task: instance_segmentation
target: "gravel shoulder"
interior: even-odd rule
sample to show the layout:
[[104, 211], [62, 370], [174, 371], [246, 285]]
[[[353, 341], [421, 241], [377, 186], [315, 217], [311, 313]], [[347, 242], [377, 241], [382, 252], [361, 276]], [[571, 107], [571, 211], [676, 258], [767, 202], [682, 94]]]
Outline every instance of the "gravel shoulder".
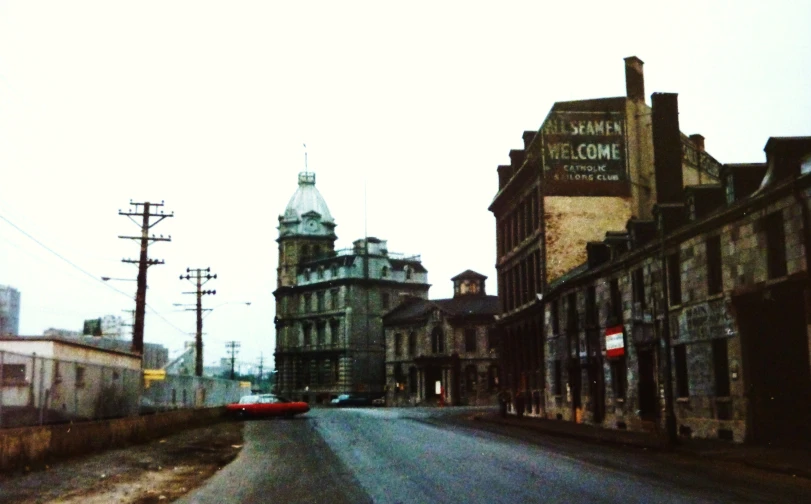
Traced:
[[66, 504], [106, 504], [110, 503], [143, 504], [172, 501], [194, 489], [236, 457], [243, 444], [243, 422], [222, 422], [210, 426], [192, 429], [146, 443], [62, 461], [34, 470], [27, 467], [15, 472], [0, 474], [0, 502], [14, 504], [51, 503]]

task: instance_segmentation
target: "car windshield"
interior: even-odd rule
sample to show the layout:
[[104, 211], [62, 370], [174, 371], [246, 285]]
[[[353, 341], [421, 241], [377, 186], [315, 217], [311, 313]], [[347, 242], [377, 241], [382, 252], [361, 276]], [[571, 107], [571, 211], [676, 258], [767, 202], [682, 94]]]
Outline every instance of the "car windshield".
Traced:
[[257, 402], [258, 402], [258, 396], [252, 395], [247, 395], [242, 397], [241, 397], [239, 401], [239, 404], [253, 404]]

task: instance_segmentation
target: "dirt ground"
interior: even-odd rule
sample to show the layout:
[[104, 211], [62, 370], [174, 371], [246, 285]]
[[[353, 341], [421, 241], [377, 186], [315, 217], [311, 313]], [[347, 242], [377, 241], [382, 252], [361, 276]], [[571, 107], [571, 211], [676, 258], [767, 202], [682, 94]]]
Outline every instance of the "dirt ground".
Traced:
[[243, 422], [223, 422], [214, 425], [190, 430], [143, 444], [58, 462], [37, 470], [23, 468], [15, 473], [0, 474], [0, 502], [12, 504], [57, 503], [62, 504], [104, 504], [113, 503], [142, 504], [171, 502], [200, 485], [209, 477], [236, 457], [242, 446]]

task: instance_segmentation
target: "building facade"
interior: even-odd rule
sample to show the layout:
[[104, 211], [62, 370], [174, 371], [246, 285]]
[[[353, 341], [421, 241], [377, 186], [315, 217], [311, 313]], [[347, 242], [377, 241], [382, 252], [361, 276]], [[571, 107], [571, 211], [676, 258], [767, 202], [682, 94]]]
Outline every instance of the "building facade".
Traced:
[[335, 250], [335, 222], [323, 198], [315, 186], [315, 173], [304, 172], [299, 174], [299, 185], [279, 220], [279, 263], [277, 271], [276, 306], [276, 349], [277, 391], [286, 396], [318, 404], [345, 393], [379, 396], [384, 394], [384, 347], [381, 317], [405, 297], [428, 297], [427, 272], [417, 255], [408, 256], [389, 252], [386, 241], [371, 237], [356, 240], [350, 249]]
[[20, 294], [18, 290], [12, 287], [0, 285], [0, 336], [13, 335], [19, 335], [20, 306]]
[[410, 297], [383, 317], [386, 347], [386, 372], [387, 404], [396, 406], [411, 405], [494, 405], [497, 401], [499, 374], [497, 346], [498, 338], [495, 329], [495, 316], [498, 312], [498, 296], [487, 296], [485, 289], [486, 276], [467, 270], [453, 278], [454, 298], [431, 300]]
[[[661, 434], [675, 440], [676, 436], [765, 441], [790, 440], [809, 436], [804, 426], [811, 420], [811, 387], [808, 326], [808, 181], [810, 144], [807, 138], [771, 138], [766, 146], [767, 163], [722, 165], [704, 151], [704, 137], [680, 133], [677, 95], [654, 92], [649, 108], [636, 93], [642, 89], [640, 60], [626, 59], [627, 98], [646, 119], [624, 116], [626, 189], [596, 197], [586, 184], [612, 168], [589, 165], [590, 157], [612, 154], [599, 141], [581, 137], [581, 132], [609, 130], [591, 118], [584, 122], [569, 115], [546, 136], [548, 117], [540, 132], [525, 134], [526, 150], [540, 156], [511, 152], [512, 166], [499, 168], [500, 189], [491, 207], [497, 219], [500, 327], [505, 332], [503, 354], [507, 391], [532, 398], [527, 410], [530, 415]], [[592, 109], [595, 101], [555, 103], [555, 110]], [[554, 201], [562, 189], [569, 201]], [[561, 188], [573, 178], [582, 185]], [[573, 138], [559, 142], [561, 130]], [[594, 179], [577, 180], [592, 172]]]

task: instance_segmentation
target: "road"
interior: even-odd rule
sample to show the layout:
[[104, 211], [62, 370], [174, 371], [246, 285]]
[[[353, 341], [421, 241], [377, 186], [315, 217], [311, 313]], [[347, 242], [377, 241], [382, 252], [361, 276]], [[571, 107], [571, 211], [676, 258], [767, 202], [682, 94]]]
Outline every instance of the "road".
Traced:
[[237, 459], [197, 490], [176, 502], [187, 503], [261, 502], [386, 503], [522, 503], [544, 502], [633, 503], [806, 502], [811, 491], [808, 481], [715, 464], [632, 448], [600, 445], [559, 438], [547, 438], [518, 429], [460, 419], [458, 408], [368, 409], [316, 409], [299, 419], [246, 422], [245, 446]]

